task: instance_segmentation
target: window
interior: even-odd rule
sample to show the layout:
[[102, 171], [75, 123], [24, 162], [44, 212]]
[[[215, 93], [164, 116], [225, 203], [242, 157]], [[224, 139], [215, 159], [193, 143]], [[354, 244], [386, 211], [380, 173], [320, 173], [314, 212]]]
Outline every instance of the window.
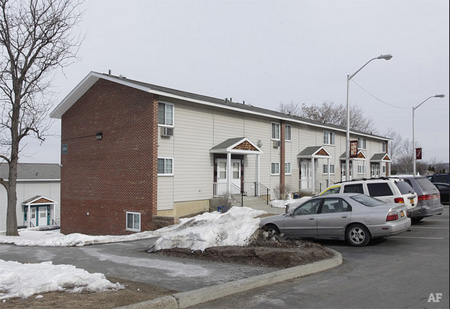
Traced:
[[364, 174], [365, 172], [365, 166], [363, 165], [359, 165], [357, 166], [358, 170], [357, 173], [360, 174]]
[[353, 184], [349, 185], [345, 185], [344, 188], [344, 193], [359, 193], [364, 194], [363, 185], [361, 184]]
[[278, 123], [272, 123], [272, 139], [275, 140], [280, 140], [280, 124]]
[[291, 141], [292, 139], [292, 129], [291, 125], [286, 125], [285, 128], [285, 140], [287, 141]]
[[358, 148], [361, 149], [366, 149], [366, 138], [358, 138]]
[[387, 152], [387, 147], [385, 146], [387, 146], [386, 142], [383, 142], [382, 145], [382, 152]]
[[299, 215], [304, 215], [317, 214], [318, 209], [322, 201], [322, 199], [315, 199], [311, 201], [309, 201], [298, 207], [294, 209], [294, 216]]
[[158, 108], [158, 123], [159, 125], [172, 126], [174, 125], [174, 108], [173, 104], [165, 103], [159, 103]]
[[291, 174], [291, 163], [285, 163], [285, 174]]
[[135, 231], [139, 232], [141, 229], [141, 214], [136, 212], [127, 212], [126, 215], [126, 230]]
[[333, 132], [328, 131], [324, 131], [323, 134], [323, 144], [326, 145], [335, 145], [335, 133]]
[[[328, 174], [328, 164], [324, 164], [323, 167], [323, 174]], [[330, 174], [335, 174], [335, 166], [331, 164], [330, 165]]]
[[279, 175], [280, 173], [280, 164], [278, 163], [271, 163], [271, 174], [274, 175]]
[[338, 198], [326, 198], [328, 199], [324, 199], [324, 202], [322, 206], [320, 214], [321, 213], [337, 213], [351, 211], [351, 207], [347, 202], [342, 199]]
[[158, 158], [158, 175], [173, 175], [173, 159], [171, 158]]
[[367, 184], [369, 192], [369, 195], [373, 197], [382, 196], [389, 196], [393, 195], [393, 193], [388, 183], [371, 183]]

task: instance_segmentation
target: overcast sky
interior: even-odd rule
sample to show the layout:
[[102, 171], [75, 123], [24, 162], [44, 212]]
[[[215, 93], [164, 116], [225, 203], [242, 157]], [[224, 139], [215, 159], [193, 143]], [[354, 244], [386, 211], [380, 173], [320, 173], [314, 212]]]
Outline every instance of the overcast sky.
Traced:
[[[346, 104], [346, 76], [355, 72], [369, 60], [382, 54], [393, 54], [392, 60], [374, 60], [353, 78], [350, 84], [350, 104], [359, 106], [374, 122], [379, 134], [384, 135], [390, 130], [396, 131], [405, 139], [412, 140], [412, 108], [434, 94], [445, 94], [445, 98], [432, 98], [415, 111], [415, 136], [418, 146], [423, 147], [423, 157], [425, 161], [449, 162], [449, 0], [347, 0], [337, 1], [297, 0], [293, 1], [271, 0], [238, 1], [176, 0], [85, 0], [83, 21], [78, 30], [86, 35], [79, 51], [80, 60], [57, 74], [54, 80], [55, 106], [91, 71], [106, 73], [111, 70], [113, 74], [154, 84], [220, 98], [228, 98], [261, 107], [276, 110], [280, 103], [317, 104], [327, 101]], [[60, 121], [56, 120], [50, 137], [41, 145], [29, 139], [21, 157], [21, 162], [60, 162]]]

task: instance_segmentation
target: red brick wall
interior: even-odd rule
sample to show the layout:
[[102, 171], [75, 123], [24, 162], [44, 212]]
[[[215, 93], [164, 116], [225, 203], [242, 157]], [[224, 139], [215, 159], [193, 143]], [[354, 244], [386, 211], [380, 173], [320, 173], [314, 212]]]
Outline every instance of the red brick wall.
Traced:
[[[158, 102], [156, 97], [148, 93], [100, 79], [62, 116], [62, 144], [68, 144], [68, 153], [61, 155], [61, 231], [66, 234], [75, 232], [93, 235], [118, 234], [126, 234], [126, 211], [141, 212], [141, 231], [154, 229], [152, 218], [157, 212], [157, 162]], [[101, 130], [104, 139], [98, 141], [94, 135]]]

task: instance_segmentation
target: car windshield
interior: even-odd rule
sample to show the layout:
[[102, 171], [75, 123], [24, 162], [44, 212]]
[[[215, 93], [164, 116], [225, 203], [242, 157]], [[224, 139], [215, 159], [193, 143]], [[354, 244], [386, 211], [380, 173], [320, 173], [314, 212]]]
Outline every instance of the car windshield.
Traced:
[[369, 207], [373, 207], [383, 205], [387, 203], [372, 197], [360, 194], [359, 195], [355, 195], [350, 197], [352, 199], [365, 206]]
[[395, 183], [398, 188], [402, 194], [414, 193], [414, 190], [407, 182], [403, 181], [396, 181]]

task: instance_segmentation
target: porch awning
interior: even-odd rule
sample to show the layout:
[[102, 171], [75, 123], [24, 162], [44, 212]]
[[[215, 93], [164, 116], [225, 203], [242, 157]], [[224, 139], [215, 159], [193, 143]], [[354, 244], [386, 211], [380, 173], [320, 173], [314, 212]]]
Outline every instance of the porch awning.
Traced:
[[331, 158], [331, 156], [326, 150], [323, 146], [310, 146], [312, 147], [307, 147], [303, 150], [296, 156], [299, 158]]
[[243, 154], [261, 154], [263, 153], [261, 149], [247, 138], [245, 137], [240, 137], [236, 138], [230, 138], [219, 144], [210, 149], [210, 153], [222, 153]]
[[375, 153], [370, 160], [372, 162], [391, 162], [391, 160], [388, 154], [386, 153]]
[[[364, 153], [360, 150], [359, 150], [356, 157], [354, 158], [350, 158], [350, 160], [366, 160], [367, 158]], [[340, 160], [346, 160], [346, 152], [345, 152], [340, 156]]]
[[22, 202], [22, 206], [41, 205], [52, 204], [56, 204], [56, 202], [50, 199], [40, 195], [36, 195]]

